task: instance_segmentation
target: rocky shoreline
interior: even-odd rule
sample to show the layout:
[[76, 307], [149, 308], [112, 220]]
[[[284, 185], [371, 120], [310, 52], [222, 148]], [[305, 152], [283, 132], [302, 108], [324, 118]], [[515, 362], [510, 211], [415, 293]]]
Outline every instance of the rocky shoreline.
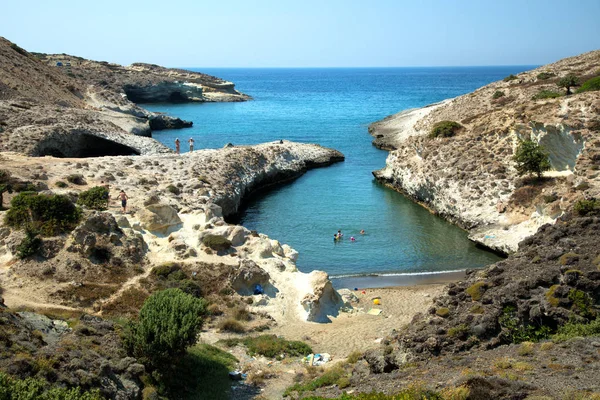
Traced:
[[[556, 90], [559, 78], [571, 73], [580, 76], [582, 81], [593, 76], [600, 61], [600, 51], [595, 51], [522, 73], [511, 79], [490, 84], [471, 93], [418, 109], [404, 111], [371, 125], [368, 130], [375, 138], [373, 145], [390, 151], [385, 168], [373, 173], [379, 182], [404, 194], [433, 212], [467, 230], [472, 241], [502, 254], [509, 254], [517, 250], [519, 242], [535, 233], [541, 225], [552, 223], [580, 198], [597, 196], [600, 192], [600, 183], [594, 162], [598, 156], [598, 139], [595, 133], [599, 106], [596, 91], [544, 99], [535, 98], [540, 92]], [[512, 158], [518, 140], [531, 139], [541, 144], [548, 152], [552, 167], [541, 184], [518, 176]], [[441, 121], [455, 121], [462, 127], [454, 137], [430, 139], [429, 135], [434, 124]]]

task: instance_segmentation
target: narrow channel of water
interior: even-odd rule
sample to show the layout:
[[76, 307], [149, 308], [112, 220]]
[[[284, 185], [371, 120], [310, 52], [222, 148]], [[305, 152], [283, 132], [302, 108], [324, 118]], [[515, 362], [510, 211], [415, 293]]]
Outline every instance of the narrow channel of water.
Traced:
[[[229, 142], [236, 144], [252, 144], [281, 139], [320, 144], [338, 149], [346, 155], [346, 161], [326, 168], [313, 170], [290, 184], [255, 197], [243, 213], [241, 223], [249, 229], [255, 229], [292, 246], [300, 252], [298, 266], [301, 271], [325, 270], [332, 276], [439, 272], [481, 267], [500, 259], [495, 255], [477, 248], [468, 240], [465, 232], [433, 215], [401, 195], [381, 186], [374, 181], [371, 172], [384, 166], [387, 153], [373, 147], [367, 129], [368, 124], [404, 109], [418, 107], [469, 92], [488, 83], [531, 68], [526, 66], [488, 67], [345, 69], [197, 69], [235, 82], [238, 89], [254, 97], [254, 101], [239, 103], [145, 105], [149, 110], [165, 112], [195, 122], [191, 129], [155, 132], [154, 138], [173, 148], [175, 138], [179, 137], [183, 148], [189, 137], [193, 137], [197, 148], [219, 148]], [[344, 234], [344, 240], [334, 243], [333, 236], [340, 228]]]

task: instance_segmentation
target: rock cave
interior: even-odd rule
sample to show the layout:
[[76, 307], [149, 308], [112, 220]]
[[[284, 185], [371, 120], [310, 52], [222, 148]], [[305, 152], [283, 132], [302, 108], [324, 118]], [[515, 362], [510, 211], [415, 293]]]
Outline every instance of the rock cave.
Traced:
[[121, 156], [140, 155], [139, 151], [126, 145], [94, 135], [86, 133], [63, 135], [51, 135], [44, 140], [40, 141], [30, 155], [39, 157], [50, 156], [60, 158], [79, 158], [109, 156]]

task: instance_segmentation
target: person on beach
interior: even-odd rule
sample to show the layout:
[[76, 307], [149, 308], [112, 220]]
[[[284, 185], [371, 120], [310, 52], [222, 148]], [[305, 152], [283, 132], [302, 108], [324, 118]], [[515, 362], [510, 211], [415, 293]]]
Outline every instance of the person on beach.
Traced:
[[194, 148], [194, 140], [195, 139], [191, 138], [188, 140], [190, 152], [193, 152]]
[[118, 196], [121, 201], [122, 209], [122, 213], [126, 213], [126, 210], [128, 197], [124, 191], [122, 190], [121, 190]]
[[180, 142], [178, 138], [176, 138], [175, 143], [176, 149], [176, 153], [179, 154], [180, 154]]

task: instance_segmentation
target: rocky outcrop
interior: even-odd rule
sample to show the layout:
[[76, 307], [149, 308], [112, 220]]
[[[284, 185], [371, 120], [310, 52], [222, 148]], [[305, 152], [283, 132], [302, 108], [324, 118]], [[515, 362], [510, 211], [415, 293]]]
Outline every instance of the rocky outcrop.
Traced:
[[[582, 82], [594, 76], [600, 59], [599, 50], [520, 74], [515, 79], [493, 83], [472, 93], [419, 109], [405, 111], [371, 125], [369, 131], [375, 138], [374, 145], [391, 150], [384, 169], [373, 172], [378, 181], [405, 194], [434, 212], [468, 230], [472, 240], [496, 251], [507, 254], [515, 251], [520, 241], [536, 232], [541, 225], [551, 223], [579, 198], [600, 195], [600, 179], [597, 170], [600, 157], [600, 139], [597, 134], [598, 114], [600, 110], [600, 92], [592, 91], [538, 101], [533, 97], [543, 90], [561, 91], [556, 85], [559, 78], [570, 73], [578, 76]], [[519, 140], [530, 139], [542, 144], [548, 152], [552, 168], [540, 182], [519, 177], [514, 167], [513, 154]], [[434, 124], [441, 121], [456, 121], [463, 127], [455, 136], [448, 138], [430, 138], [429, 134]], [[549, 79], [540, 78], [542, 71], [555, 74]]]
[[345, 305], [342, 298], [333, 288], [332, 284], [327, 274], [322, 271], [314, 271], [309, 274], [310, 292], [305, 295], [301, 300], [301, 304], [307, 314], [307, 320], [317, 322], [330, 322], [329, 316], [337, 316], [341, 307]]
[[165, 231], [171, 227], [178, 226], [181, 222], [176, 210], [168, 204], [151, 204], [145, 207], [145, 208], [138, 217], [143, 228], [152, 231]]
[[186, 128], [192, 126], [192, 122], [148, 111], [138, 106], [127, 97], [129, 91], [134, 101], [156, 101], [169, 102], [192, 101], [243, 101], [250, 98], [234, 90], [234, 84], [208, 75], [182, 70], [174, 70], [146, 64], [135, 64], [129, 67], [86, 60], [79, 57], [59, 55], [32, 54], [5, 39], [0, 37], [0, 150], [21, 152], [32, 156], [85, 157], [140, 154], [141, 155], [169, 152], [168, 148], [150, 138], [153, 130]]

